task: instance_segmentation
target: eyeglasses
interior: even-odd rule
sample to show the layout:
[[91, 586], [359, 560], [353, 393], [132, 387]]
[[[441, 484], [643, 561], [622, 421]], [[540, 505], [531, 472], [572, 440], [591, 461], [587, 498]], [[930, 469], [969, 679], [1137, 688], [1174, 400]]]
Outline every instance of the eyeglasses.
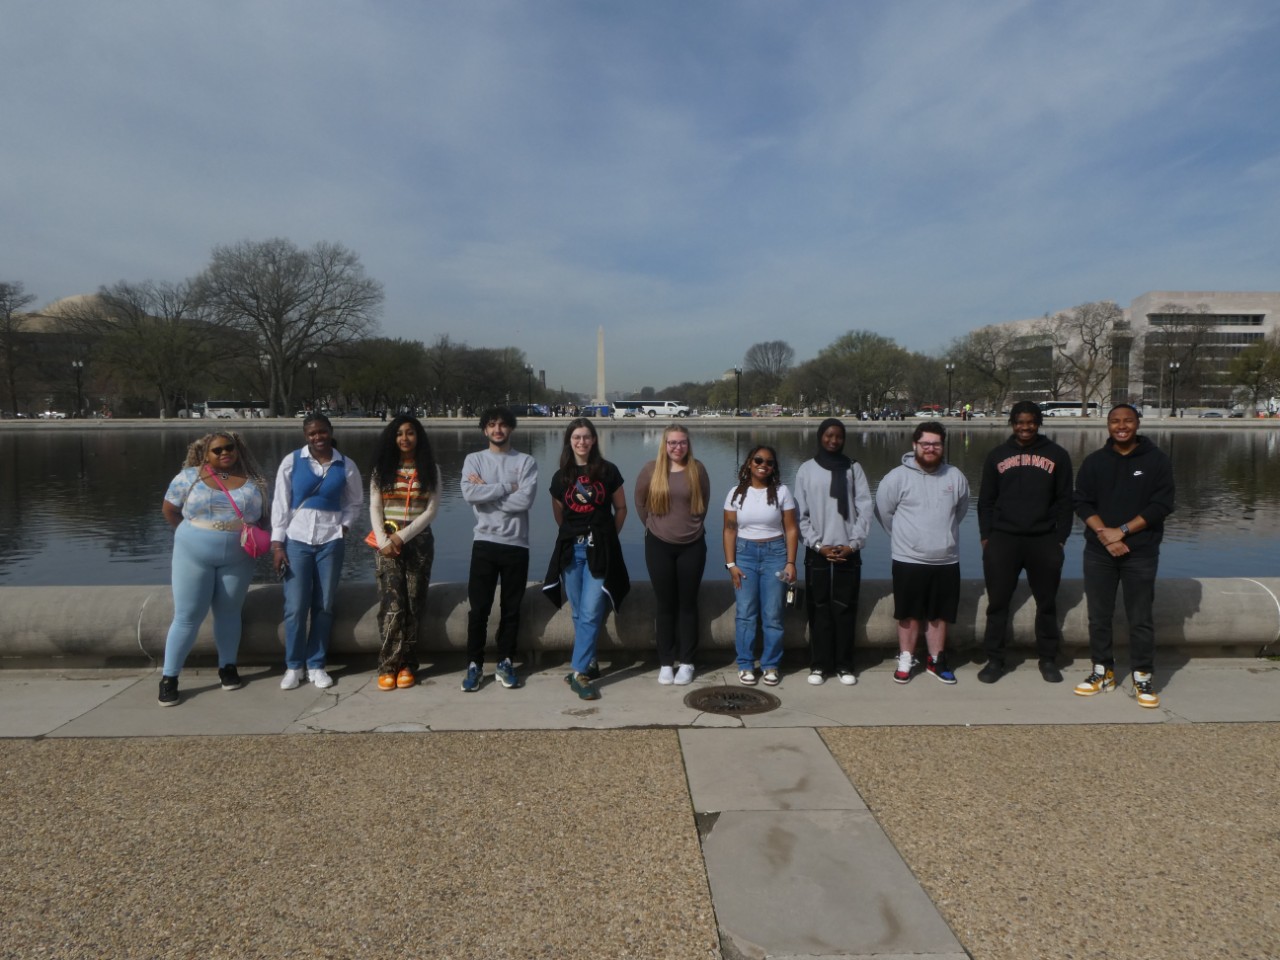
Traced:
[[223, 446], [210, 448], [209, 452], [216, 456], [219, 456], [225, 453], [234, 452], [236, 451], [236, 444], [230, 444]]
[[774, 460], [756, 456], [752, 458], [752, 464], [759, 466], [767, 466], [772, 467], [776, 464]]
[[927, 442], [917, 441], [916, 445], [923, 449], [940, 449], [944, 446], [942, 442]]
[[689, 446], [689, 440], [666, 440], [666, 447], [685, 447]]

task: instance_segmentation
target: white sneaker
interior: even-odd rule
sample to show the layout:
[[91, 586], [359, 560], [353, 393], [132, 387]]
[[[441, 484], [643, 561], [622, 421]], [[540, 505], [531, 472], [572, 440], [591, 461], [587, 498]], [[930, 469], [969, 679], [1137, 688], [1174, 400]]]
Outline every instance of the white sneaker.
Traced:
[[824, 676], [821, 670], [815, 670], [811, 670], [808, 676], [808, 683], [811, 685], [822, 685], [824, 682]]
[[672, 666], [664, 665], [660, 667], [658, 678], [658, 683], [662, 685], [669, 685], [673, 683], [674, 679], [674, 670]]
[[856, 685], [857, 681], [856, 675], [851, 671], [839, 671], [838, 678], [840, 683], [849, 686]]
[[690, 664], [681, 664], [678, 668], [675, 675], [674, 682], [677, 685], [689, 685], [694, 677], [694, 667]]
[[319, 689], [326, 689], [333, 686], [334, 681], [323, 668], [307, 669], [307, 680]]
[[280, 686], [281, 690], [290, 690], [295, 689], [299, 686], [302, 676], [302, 669], [286, 669], [285, 673], [281, 681]]

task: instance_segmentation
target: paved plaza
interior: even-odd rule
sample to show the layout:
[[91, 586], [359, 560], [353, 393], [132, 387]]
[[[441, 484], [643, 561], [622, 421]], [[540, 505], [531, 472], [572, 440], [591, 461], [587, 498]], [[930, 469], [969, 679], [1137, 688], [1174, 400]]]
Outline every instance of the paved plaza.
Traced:
[[701, 672], [692, 688], [659, 687], [653, 663], [607, 663], [599, 702], [577, 701], [555, 665], [535, 666], [521, 690], [459, 691], [460, 664], [436, 664], [421, 687], [383, 694], [366, 665], [334, 665], [334, 688], [279, 691], [279, 668], [244, 667], [245, 688], [224, 693], [211, 668], [184, 671], [181, 705], [163, 710], [155, 704], [157, 673], [146, 669], [0, 669], [0, 776], [6, 813], [0, 832], [0, 957], [856, 958], [942, 960], [1185, 958], [1273, 959], [1280, 956], [1280, 831], [1276, 820], [1280, 664], [1256, 659], [1168, 659], [1160, 671], [1161, 709], [1140, 710], [1127, 688], [1088, 700], [1070, 694], [1083, 662], [1067, 668], [1068, 684], [1045, 685], [1030, 660], [992, 687], [976, 683], [977, 664], [960, 664], [955, 688], [921, 675], [905, 687], [890, 682], [891, 660], [867, 664], [856, 687], [808, 685], [801, 670], [784, 677], [778, 710], [735, 718], [696, 712], [682, 702], [691, 689], [735, 682], [731, 664]]

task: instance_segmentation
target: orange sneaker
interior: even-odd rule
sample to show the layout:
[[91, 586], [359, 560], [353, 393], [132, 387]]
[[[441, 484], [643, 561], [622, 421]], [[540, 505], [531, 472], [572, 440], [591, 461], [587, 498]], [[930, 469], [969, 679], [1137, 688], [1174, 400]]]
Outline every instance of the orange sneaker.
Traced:
[[395, 685], [402, 689], [414, 686], [417, 682], [416, 676], [413, 670], [406, 667], [400, 669], [395, 679]]
[[395, 690], [397, 685], [396, 675], [388, 673], [378, 675], [378, 686], [380, 690], [385, 691]]

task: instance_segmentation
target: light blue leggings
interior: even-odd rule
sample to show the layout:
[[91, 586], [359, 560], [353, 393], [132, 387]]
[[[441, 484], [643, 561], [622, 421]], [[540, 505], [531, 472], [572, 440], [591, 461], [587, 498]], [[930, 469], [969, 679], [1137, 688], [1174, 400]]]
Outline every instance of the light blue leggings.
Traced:
[[238, 532], [217, 531], [194, 527], [185, 521], [176, 529], [172, 562], [172, 587], [175, 615], [166, 639], [163, 672], [165, 676], [178, 676], [195, 642], [201, 624], [212, 607], [214, 623], [214, 632], [219, 667], [235, 664], [241, 635], [241, 611], [254, 571], [254, 560], [248, 556], [240, 545]]

